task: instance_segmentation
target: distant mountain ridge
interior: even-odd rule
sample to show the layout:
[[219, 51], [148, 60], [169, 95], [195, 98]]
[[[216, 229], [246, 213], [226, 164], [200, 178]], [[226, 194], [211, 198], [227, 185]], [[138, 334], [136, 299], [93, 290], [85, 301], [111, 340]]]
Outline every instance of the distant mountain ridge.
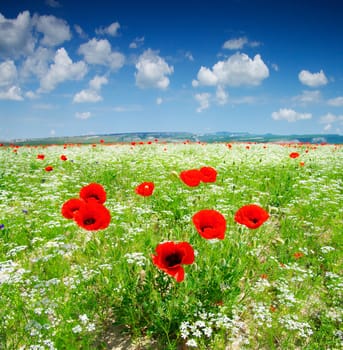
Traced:
[[333, 134], [292, 134], [288, 135], [264, 134], [253, 134], [245, 132], [237, 132], [219, 131], [221, 132], [205, 133], [177, 132], [141, 132], [119, 133], [113, 133], [93, 135], [85, 135], [75, 136], [19, 139], [9, 141], [1, 141], [1, 143], [8, 144], [24, 145], [57, 144], [73, 143], [90, 144], [99, 142], [102, 138], [106, 142], [110, 143], [143, 142], [151, 141], [157, 139], [166, 142], [183, 142], [187, 140], [194, 142], [205, 142], [209, 143], [220, 142], [255, 142], [264, 143], [268, 142], [283, 143], [316, 143], [343, 144], [343, 135]]

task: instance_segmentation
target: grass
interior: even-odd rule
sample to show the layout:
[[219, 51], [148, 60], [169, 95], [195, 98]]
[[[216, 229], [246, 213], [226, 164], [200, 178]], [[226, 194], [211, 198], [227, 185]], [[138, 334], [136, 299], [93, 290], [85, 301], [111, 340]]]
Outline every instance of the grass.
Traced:
[[[118, 327], [135, 341], [144, 338], [159, 349], [339, 349], [343, 346], [342, 311], [343, 279], [342, 275], [343, 147], [336, 145], [318, 145], [232, 144], [231, 149], [225, 144], [167, 144], [153, 143], [141, 145], [75, 145], [40, 147], [0, 147], [0, 349], [107, 349], [106, 336]], [[107, 192], [106, 206], [111, 212], [111, 224], [107, 229], [94, 232], [85, 231], [61, 215], [61, 206], [67, 200], [77, 196], [81, 187], [92, 182], [101, 183]], [[186, 279], [179, 283], [153, 265], [151, 258], [157, 244], [167, 240], [189, 242], [196, 251], [195, 263], [185, 266]], [[197, 233], [191, 219], [200, 209], [215, 209], [223, 214], [227, 222], [226, 237], [221, 241], [207, 241]], [[256, 203], [269, 211], [270, 219], [255, 231], [234, 222], [234, 214], [242, 205]], [[212, 166], [219, 173], [215, 183], [202, 183], [196, 188], [187, 187], [178, 177], [181, 170]], [[133, 189], [143, 181], [155, 182], [155, 191], [151, 197], [139, 197]], [[294, 160], [288, 155], [295, 151], [301, 155]], [[37, 154], [45, 154], [45, 160], [37, 160]], [[44, 168], [50, 164], [54, 171], [46, 172]], [[60, 161], [61, 154], [67, 155], [68, 161]]]

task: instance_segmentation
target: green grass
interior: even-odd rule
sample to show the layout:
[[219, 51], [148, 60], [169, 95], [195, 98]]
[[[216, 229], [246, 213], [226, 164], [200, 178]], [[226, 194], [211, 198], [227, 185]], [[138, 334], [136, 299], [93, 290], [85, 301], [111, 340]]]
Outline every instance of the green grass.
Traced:
[[[331, 145], [320, 146], [300, 145], [291, 146], [252, 144], [233, 144], [231, 150], [224, 144], [155, 144], [149, 145], [85, 145], [81, 146], [21, 147], [15, 153], [13, 147], [0, 147], [0, 349], [107, 349], [106, 336], [119, 327], [134, 342], [144, 338], [159, 349], [227, 349], [339, 349], [343, 346], [342, 311], [343, 279], [342, 275], [343, 147]], [[88, 232], [62, 217], [60, 210], [64, 201], [77, 196], [81, 187], [92, 182], [101, 183], [107, 192], [106, 206], [111, 212], [111, 223], [107, 230]], [[195, 263], [185, 266], [186, 279], [179, 283], [153, 265], [151, 258], [157, 244], [166, 240], [190, 242], [196, 252]], [[200, 209], [215, 209], [223, 214], [227, 222], [226, 237], [221, 241], [206, 241], [197, 232], [190, 218]], [[234, 214], [242, 205], [257, 203], [269, 212], [270, 219], [255, 231], [234, 222]], [[211, 166], [218, 171], [217, 181], [189, 188], [177, 177], [181, 170]], [[140, 197], [133, 190], [143, 181], [155, 182], [155, 191], [151, 197]], [[293, 151], [301, 153], [299, 158], [291, 159], [288, 154]], [[50, 164], [55, 169], [48, 173], [43, 169]], [[38, 153], [46, 154], [44, 160], [36, 159]], [[69, 159], [64, 162], [58, 157], [64, 153]]]

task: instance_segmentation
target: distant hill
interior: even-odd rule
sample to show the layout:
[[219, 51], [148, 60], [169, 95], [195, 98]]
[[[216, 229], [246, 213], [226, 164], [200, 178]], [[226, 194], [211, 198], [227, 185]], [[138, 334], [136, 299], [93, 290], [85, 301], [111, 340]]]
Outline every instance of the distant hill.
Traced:
[[206, 133], [200, 134], [185, 132], [145, 132], [123, 133], [116, 133], [93, 135], [58, 137], [23, 139], [12, 140], [9, 142], [0, 141], [5, 144], [28, 145], [64, 144], [75, 143], [88, 144], [99, 143], [102, 138], [106, 143], [125, 143], [134, 141], [139, 142], [143, 142], [152, 141], [156, 139], [163, 142], [183, 142], [187, 140], [194, 142], [205, 142], [209, 143], [220, 142], [255, 142], [264, 143], [268, 142], [281, 143], [316, 143], [343, 144], [343, 135], [333, 134], [320, 134], [298, 135], [257, 134], [230, 132], [223, 131], [223, 132]]

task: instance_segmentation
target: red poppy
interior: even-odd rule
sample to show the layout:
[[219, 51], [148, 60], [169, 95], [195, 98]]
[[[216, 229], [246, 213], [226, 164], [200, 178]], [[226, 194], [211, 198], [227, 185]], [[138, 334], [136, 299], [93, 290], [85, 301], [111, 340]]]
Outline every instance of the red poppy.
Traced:
[[60, 158], [62, 161], [66, 161], [67, 160], [67, 156], [63, 155], [61, 155]]
[[206, 209], [198, 212], [193, 216], [192, 220], [198, 232], [203, 238], [208, 239], [224, 239], [225, 235], [226, 227], [226, 220], [222, 214], [215, 210], [210, 210]]
[[37, 159], [44, 160], [45, 156], [44, 154], [38, 154], [37, 157]]
[[89, 183], [91, 184], [85, 186], [81, 189], [79, 194], [82, 199], [86, 201], [94, 200], [99, 203], [102, 204], [106, 201], [106, 193], [102, 185], [95, 183]]
[[236, 213], [234, 218], [237, 223], [242, 224], [248, 227], [248, 228], [255, 229], [262, 225], [269, 218], [269, 214], [262, 208], [258, 205], [250, 204], [251, 205], [246, 205], [240, 208]]
[[153, 182], [143, 182], [135, 188], [135, 192], [140, 195], [143, 196], [151, 196], [154, 190], [155, 185], [154, 184]]
[[201, 181], [202, 177], [202, 175], [200, 171], [196, 169], [192, 169], [190, 170], [186, 170], [181, 172], [180, 175], [180, 179], [187, 185], [191, 187], [195, 187], [199, 185]]
[[166, 242], [158, 244], [156, 248], [156, 255], [153, 255], [152, 258], [154, 265], [160, 269], [173, 277], [178, 282], [184, 281], [184, 268], [181, 266], [184, 264], [192, 264], [194, 261], [194, 249], [189, 243], [185, 242], [176, 243], [174, 242]]
[[45, 169], [45, 171], [49, 172], [53, 170], [53, 167], [51, 166], [46, 166]]
[[201, 177], [201, 181], [206, 183], [211, 182], [216, 182], [217, 172], [214, 168], [210, 167], [203, 167], [200, 169]]
[[293, 255], [295, 259], [299, 259], [303, 257], [304, 255], [304, 253], [300, 252], [295, 252]]
[[74, 219], [79, 226], [87, 230], [92, 231], [104, 229], [108, 227], [110, 223], [111, 217], [110, 213], [106, 207], [100, 204], [95, 201], [86, 202], [80, 206], [79, 210], [74, 213]]
[[77, 198], [73, 198], [71, 199], [70, 199], [64, 203], [61, 209], [61, 212], [64, 217], [68, 219], [73, 219], [75, 214], [80, 208], [84, 203], [83, 201]]
[[297, 152], [293, 152], [289, 154], [289, 157], [292, 158], [297, 158], [301, 155]]
[[305, 164], [306, 163], [302, 161], [300, 162], [299, 163], [300, 166], [304, 166]]

